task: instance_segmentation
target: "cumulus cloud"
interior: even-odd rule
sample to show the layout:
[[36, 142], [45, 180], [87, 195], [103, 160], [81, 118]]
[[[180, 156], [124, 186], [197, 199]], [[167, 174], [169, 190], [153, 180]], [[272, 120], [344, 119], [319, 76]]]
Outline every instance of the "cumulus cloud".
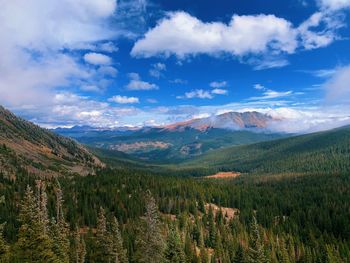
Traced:
[[49, 104], [53, 102], [55, 94], [54, 88], [72, 87], [79, 83], [86, 85], [90, 78], [95, 78], [97, 74], [79, 63], [80, 58], [68, 51], [77, 49], [84, 44], [94, 44], [98, 42], [105, 42], [114, 35], [107, 25], [108, 18], [114, 13], [116, 6], [116, 0], [65, 0], [61, 1], [55, 0], [48, 1], [42, 0], [34, 0], [32, 1], [2, 1], [0, 12], [0, 33], [1, 37], [0, 46], [2, 53], [0, 60], [0, 103], [10, 107], [40, 107], [44, 104]]
[[98, 73], [102, 74], [100, 75], [105, 75], [113, 77], [117, 76], [118, 72], [119, 71], [115, 68], [111, 66], [100, 66], [102, 67], [98, 68]]
[[209, 87], [216, 88], [220, 88], [227, 87], [228, 83], [227, 85], [227, 81], [223, 81], [219, 82], [218, 81], [214, 81], [209, 84], [211, 86]]
[[[335, 30], [344, 26], [341, 17], [335, 15], [322, 12], [316, 12], [309, 18], [301, 24], [298, 28], [299, 33], [302, 43], [303, 47], [307, 50], [314, 49], [327, 46], [338, 38], [339, 38]], [[323, 30], [319, 31], [311, 30], [321, 26], [322, 26]]]
[[108, 99], [109, 102], [113, 102], [121, 104], [130, 104], [139, 103], [139, 98], [135, 97], [130, 97], [117, 95], [115, 96], [114, 96]]
[[191, 99], [195, 98], [204, 99], [212, 99], [213, 97], [213, 95], [209, 92], [211, 91], [206, 91], [202, 89], [198, 89], [188, 92], [185, 93], [184, 96], [177, 96], [178, 99]]
[[332, 11], [341, 10], [339, 9], [349, 8], [350, 6], [350, 1], [348, 0], [318, 0], [318, 4], [324, 9], [328, 9]]
[[138, 73], [129, 73], [130, 82], [126, 85], [126, 89], [129, 90], [156, 90], [160, 88], [155, 84], [151, 83], [141, 80], [141, 79]]
[[224, 89], [216, 88], [215, 90], [214, 88], [211, 92], [212, 94], [221, 95], [225, 95], [229, 92], [228, 91]]
[[265, 87], [263, 85], [259, 84], [255, 84], [254, 87], [254, 89], [259, 90], [265, 90]]
[[151, 65], [151, 69], [149, 71], [150, 76], [152, 76], [156, 78], [160, 78], [162, 76], [162, 72], [166, 70], [166, 65], [163, 63], [156, 63]]
[[350, 101], [350, 85], [349, 87], [350, 79], [350, 66], [346, 66], [335, 70], [337, 71], [333, 74], [332, 78], [325, 83], [324, 87], [326, 91], [326, 102], [329, 103], [334, 104], [349, 103]]
[[295, 33], [290, 22], [272, 15], [242, 16], [234, 15], [230, 23], [226, 24], [219, 22], [206, 23], [184, 12], [174, 12], [169, 14], [166, 18], [158, 22], [157, 26], [146, 33], [144, 37], [136, 42], [131, 52], [132, 56], [138, 56], [149, 57], [160, 54], [167, 56], [174, 54], [180, 57], [192, 54], [216, 54], [222, 52], [226, 52], [235, 55], [243, 55], [251, 53], [260, 53], [272, 49], [276, 51], [291, 53], [296, 49], [297, 45], [295, 38]]
[[97, 53], [91, 52], [93, 53], [88, 53], [84, 55], [84, 58], [85, 62], [95, 65], [107, 65], [111, 64], [112, 60], [109, 56], [103, 54]]
[[[298, 27], [293, 26], [293, 24], [285, 19], [277, 17], [273, 15], [233, 15], [231, 21], [227, 24], [220, 22], [204, 22], [185, 12], [180, 11], [168, 13], [166, 17], [158, 22], [156, 26], [148, 31], [144, 36], [136, 42], [131, 52], [131, 55], [137, 57], [167, 56], [174, 55], [181, 59], [191, 55], [204, 54], [216, 56], [219, 54], [226, 53], [236, 57], [244, 57], [253, 54], [253, 58], [246, 60], [246, 62], [256, 65], [256, 69], [262, 69], [276, 67], [281, 67], [287, 65], [288, 61], [280, 57], [282, 55], [295, 53], [298, 48], [307, 49], [312, 49], [326, 46], [333, 42], [337, 38], [336, 29], [343, 26], [341, 18], [336, 18], [321, 12], [316, 13], [304, 22]], [[263, 63], [256, 63], [261, 60]]]

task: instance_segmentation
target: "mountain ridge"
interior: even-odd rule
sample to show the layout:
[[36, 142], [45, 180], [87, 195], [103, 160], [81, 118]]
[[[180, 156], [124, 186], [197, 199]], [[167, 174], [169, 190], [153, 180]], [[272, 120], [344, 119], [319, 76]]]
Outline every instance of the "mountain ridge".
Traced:
[[[73, 140], [54, 133], [38, 126], [15, 115], [0, 105], [0, 143], [1, 147], [0, 156], [0, 168], [2, 172], [6, 172], [10, 174], [15, 174], [18, 168], [26, 170], [27, 172], [46, 176], [56, 176], [62, 173], [73, 173], [84, 174], [93, 173], [96, 168], [104, 165], [97, 157], [92, 154], [84, 147]], [[13, 160], [14, 164], [10, 165]]]

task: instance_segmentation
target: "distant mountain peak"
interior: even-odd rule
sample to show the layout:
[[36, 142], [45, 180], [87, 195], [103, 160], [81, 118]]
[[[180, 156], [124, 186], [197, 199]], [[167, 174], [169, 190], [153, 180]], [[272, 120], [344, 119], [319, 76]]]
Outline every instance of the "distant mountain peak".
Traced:
[[179, 131], [183, 130], [187, 128], [192, 128], [197, 130], [204, 131], [212, 128], [233, 130], [252, 129], [266, 129], [271, 121], [276, 120], [269, 115], [253, 111], [251, 112], [235, 112], [228, 112], [218, 115], [216, 115], [204, 118], [198, 118], [176, 123], [164, 126], [163, 128], [170, 131]]

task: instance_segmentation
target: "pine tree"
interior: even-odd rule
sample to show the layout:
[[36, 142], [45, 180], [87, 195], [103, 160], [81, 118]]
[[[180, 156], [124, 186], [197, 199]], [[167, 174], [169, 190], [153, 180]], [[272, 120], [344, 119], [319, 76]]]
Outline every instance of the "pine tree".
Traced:
[[116, 218], [117, 217], [113, 217], [111, 224], [111, 236], [113, 249], [112, 254], [112, 261], [110, 262], [117, 263], [126, 263], [128, 262], [127, 251], [123, 246], [123, 242], [121, 234], [119, 228], [119, 224]]
[[187, 233], [185, 237], [185, 245], [184, 250], [187, 262], [197, 262], [198, 260], [197, 258], [195, 244], [193, 244], [192, 239], [189, 233]]
[[177, 229], [173, 226], [172, 225], [169, 231], [166, 244], [165, 257], [166, 262], [173, 263], [184, 263], [187, 261], [186, 260], [181, 239]]
[[203, 263], [208, 263], [209, 259], [209, 257], [206, 247], [205, 249], [204, 237], [203, 228], [200, 228], [199, 237], [199, 245], [198, 243], [200, 250], [200, 262]]
[[285, 241], [283, 239], [280, 241], [279, 252], [279, 262], [284, 263], [290, 263], [291, 261], [290, 262], [288, 251], [286, 247]]
[[140, 263], [148, 263], [150, 262], [155, 263], [159, 263], [163, 262], [164, 256], [165, 242], [164, 238], [162, 234], [161, 224], [159, 216], [158, 208], [155, 201], [150, 192], [147, 192], [145, 197], [146, 199], [146, 212], [142, 220], [141, 228], [137, 237], [136, 241], [136, 245], [135, 260]]
[[211, 206], [209, 207], [208, 216], [209, 232], [208, 241], [208, 245], [213, 248], [215, 247], [215, 244], [217, 236], [217, 232], [215, 223], [213, 210]]
[[6, 263], [9, 262], [9, 246], [3, 237], [3, 231], [5, 224], [0, 224], [0, 262]]
[[96, 251], [95, 256], [96, 254], [95, 261], [97, 262], [101, 262], [105, 263], [114, 262], [114, 260], [112, 261], [113, 250], [113, 246], [112, 241], [110, 235], [107, 230], [107, 224], [104, 210], [101, 206], [99, 213], [97, 222], [96, 233]]
[[[0, 223], [0, 262], [4, 262], [5, 263], [9, 262], [9, 246], [5, 240], [3, 236], [3, 233], [4, 227], [6, 223], [2, 223], [1, 225]], [[0, 204], [1, 204], [5, 203], [5, 199], [4, 196], [1, 196], [0, 199]]]
[[56, 199], [56, 219], [54, 218], [51, 219], [50, 228], [50, 235], [53, 241], [53, 250], [56, 255], [60, 260], [60, 262], [64, 263], [69, 262], [69, 250], [70, 246], [69, 237], [69, 227], [64, 218], [62, 203], [63, 203], [62, 192], [60, 188], [55, 189]]
[[76, 227], [76, 229], [73, 234], [72, 239], [72, 241], [70, 249], [70, 262], [73, 263], [83, 263], [85, 262], [86, 250], [85, 242], [79, 231], [78, 227]]
[[31, 188], [28, 186], [21, 204], [21, 208], [19, 217], [21, 224], [18, 235], [19, 237], [16, 246], [16, 253], [14, 261], [23, 262], [59, 262], [52, 249], [53, 243], [47, 232], [48, 227], [46, 219], [46, 204], [41, 193], [37, 195], [36, 199]]
[[246, 262], [245, 257], [243, 246], [240, 243], [239, 245], [233, 260], [233, 263], [244, 263]]
[[269, 261], [266, 258], [263, 243], [261, 239], [261, 236], [255, 215], [251, 224], [251, 237], [248, 258], [248, 262], [255, 263], [265, 263]]

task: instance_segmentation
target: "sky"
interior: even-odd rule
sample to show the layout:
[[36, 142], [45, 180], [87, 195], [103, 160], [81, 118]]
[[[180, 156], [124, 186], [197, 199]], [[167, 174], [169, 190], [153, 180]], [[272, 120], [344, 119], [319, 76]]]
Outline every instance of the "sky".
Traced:
[[286, 132], [311, 132], [350, 124], [350, 0], [215, 0], [172, 1], [166, 0], [10, 0], [0, 0], [0, 104], [26, 119], [48, 128], [86, 125], [98, 127], [143, 126], [163, 125], [193, 118], [204, 117], [231, 111], [258, 111], [282, 120], [274, 129]]

